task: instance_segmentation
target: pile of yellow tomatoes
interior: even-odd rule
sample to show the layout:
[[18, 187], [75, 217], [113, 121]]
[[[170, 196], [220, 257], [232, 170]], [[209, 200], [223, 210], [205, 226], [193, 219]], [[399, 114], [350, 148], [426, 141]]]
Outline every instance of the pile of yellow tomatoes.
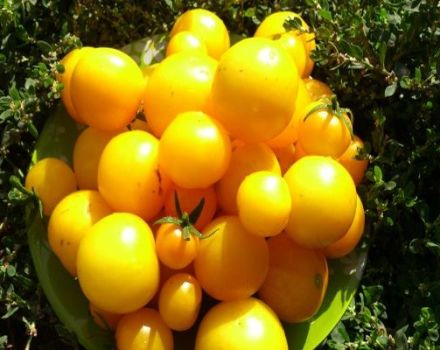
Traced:
[[[91, 313], [98, 324], [115, 331], [117, 349], [173, 349], [173, 333], [197, 327], [196, 350], [227, 349], [288, 349], [287, 340], [280, 322], [302, 322], [317, 313], [325, 295], [329, 279], [327, 259], [347, 255], [360, 240], [364, 226], [364, 210], [356, 190], [368, 164], [358, 156], [364, 144], [354, 134], [350, 111], [340, 107], [328, 86], [310, 76], [314, 65], [310, 55], [315, 46], [314, 35], [300, 16], [292, 12], [272, 13], [260, 24], [253, 37], [244, 39], [231, 46], [228, 31], [221, 19], [207, 10], [195, 9], [180, 15], [171, 31], [165, 58], [158, 64], [141, 70], [132, 58], [117, 49], [86, 47], [72, 51], [63, 60], [64, 72], [58, 76], [64, 87], [62, 98], [68, 114], [84, 127], [74, 146], [72, 167], [58, 159], [46, 158], [35, 164], [26, 176], [26, 187], [38, 194], [48, 217], [48, 243], [67, 271], [77, 279], [84, 294], [90, 302]], [[201, 312], [202, 297], [216, 299], [215, 306]], [[285, 22], [298, 18], [301, 28], [286, 29]]]

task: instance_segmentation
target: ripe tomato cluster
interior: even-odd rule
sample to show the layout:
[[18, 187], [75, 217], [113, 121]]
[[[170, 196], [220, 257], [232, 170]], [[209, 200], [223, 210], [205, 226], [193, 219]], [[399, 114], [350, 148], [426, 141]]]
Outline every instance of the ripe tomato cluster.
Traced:
[[[288, 349], [281, 322], [301, 322], [310, 318], [318, 311], [326, 292], [329, 276], [326, 258], [337, 258], [348, 254], [360, 240], [364, 226], [364, 209], [355, 188], [362, 179], [368, 163], [358, 157], [364, 144], [353, 133], [351, 112], [340, 107], [328, 85], [310, 77], [314, 65], [310, 55], [315, 46], [314, 36], [300, 16], [292, 12], [278, 12], [269, 16], [261, 23], [253, 37], [244, 39], [231, 46], [226, 26], [214, 13], [197, 8], [181, 15], [172, 29], [165, 60], [142, 71], [130, 57], [115, 49], [86, 47], [72, 51], [62, 60], [66, 71], [58, 77], [65, 85], [62, 98], [69, 115], [85, 127], [77, 139], [73, 150], [73, 169], [59, 159], [46, 158], [33, 165], [27, 176], [25, 185], [41, 198], [46, 216], [50, 215], [48, 230], [49, 245], [69, 273], [78, 279], [81, 289], [89, 301], [91, 314], [100, 326], [114, 330], [118, 349], [141, 349], [146, 343], [150, 349], [172, 349], [173, 333], [198, 327], [195, 345], [197, 350], [221, 349]], [[218, 301], [198, 322], [202, 299], [207, 295]], [[286, 20], [299, 19], [300, 29], [285, 29]]]

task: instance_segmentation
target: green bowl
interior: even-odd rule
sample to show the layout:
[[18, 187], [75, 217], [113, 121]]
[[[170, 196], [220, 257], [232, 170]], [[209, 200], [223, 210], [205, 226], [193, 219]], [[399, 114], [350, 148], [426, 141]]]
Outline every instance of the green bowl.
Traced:
[[[88, 350], [107, 350], [115, 348], [113, 336], [110, 332], [100, 329], [94, 322], [89, 313], [87, 301], [81, 291], [77, 280], [70, 276], [50, 249], [47, 240], [47, 220], [36, 216], [28, 217], [28, 241], [33, 261], [40, 283], [49, 302], [62, 323], [77, 336], [79, 342]], [[314, 349], [325, 339], [339, 321], [350, 303], [358, 287], [366, 261], [367, 253], [366, 248], [359, 248], [343, 259], [329, 261], [329, 281], [328, 290], [322, 306], [317, 314], [309, 321], [296, 324], [284, 324], [290, 350], [302, 350]], [[62, 159], [71, 164], [73, 147], [76, 138], [82, 129], [67, 114], [63, 106], [59, 105], [48, 119], [39, 139], [34, 152], [32, 162], [48, 157], [56, 157]], [[123, 50], [132, 56], [138, 63], [142, 67], [161, 60], [163, 55], [164, 39], [163, 35], [138, 41], [123, 48]], [[175, 350], [192, 350], [194, 346], [194, 331], [190, 332], [176, 333], [175, 340]]]

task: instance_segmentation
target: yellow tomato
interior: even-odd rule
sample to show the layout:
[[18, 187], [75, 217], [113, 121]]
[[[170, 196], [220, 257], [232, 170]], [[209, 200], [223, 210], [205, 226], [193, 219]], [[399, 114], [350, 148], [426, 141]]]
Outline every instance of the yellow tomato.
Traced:
[[233, 300], [249, 297], [257, 291], [263, 282], [268, 268], [268, 252], [265, 238], [248, 233], [244, 228], [237, 216], [224, 216], [213, 220], [210, 224], [206, 226], [203, 232], [206, 235], [213, 235], [200, 241], [199, 251], [194, 263], [195, 275], [203, 289], [214, 298], [220, 300]]
[[275, 237], [271, 237], [268, 241], [270, 259], [269, 270], [266, 278], [258, 293], [260, 298], [274, 311], [281, 320], [290, 323], [301, 322], [311, 318], [319, 309], [326, 293], [328, 282], [328, 269], [326, 260], [323, 254], [317, 250], [312, 250], [298, 246], [284, 233]]
[[71, 193], [62, 199], [58, 204], [53, 211], [48, 224], [48, 241], [52, 250], [59, 259], [63, 265], [72, 276], [77, 276], [76, 264], [78, 248], [81, 240], [91, 226], [104, 217], [112, 213], [112, 210], [97, 191], [84, 190]]
[[74, 107], [78, 115], [86, 124], [101, 130], [119, 130], [129, 124], [135, 117], [143, 96], [145, 87], [145, 82], [142, 72], [133, 59], [121, 51], [110, 48], [96, 48], [85, 53], [78, 61], [71, 78], [71, 96]]
[[249, 142], [267, 141], [280, 133], [288, 124], [293, 114], [295, 106], [294, 102], [297, 94], [298, 76], [297, 68], [288, 53], [271, 40], [264, 38], [248, 38], [239, 42], [226, 51], [220, 59], [212, 87], [211, 109], [214, 117], [221, 121], [227, 131], [234, 137]]
[[116, 337], [117, 350], [172, 350], [174, 344], [172, 331], [168, 328], [156, 310], [149, 308], [143, 308], [131, 313], [123, 316], [117, 325], [115, 337]]
[[171, 31], [171, 37], [172, 37], [181, 32], [188, 31], [198, 36], [206, 46], [209, 55], [218, 60], [222, 54], [229, 48], [230, 44], [229, 34], [225, 25], [221, 19], [214, 13], [204, 9], [193, 9], [185, 12], [180, 16], [177, 19]]
[[159, 172], [159, 141], [149, 133], [137, 130], [122, 133], [114, 137], [107, 145], [102, 153], [98, 168], [98, 189], [104, 198], [115, 211], [122, 211], [134, 213], [147, 220], [157, 215], [163, 206], [164, 196], [169, 185], [169, 180]]
[[88, 189], [97, 190], [98, 186], [97, 182], [98, 166], [101, 155], [106, 145], [113, 137], [122, 132], [123, 131], [103, 131], [90, 127], [88, 127], [79, 135], [75, 143], [73, 153], [73, 167], [78, 184], [79, 189]]
[[362, 181], [368, 166], [368, 159], [356, 159], [362, 149], [363, 149], [364, 145], [362, 141], [358, 136], [354, 136], [352, 142], [346, 150], [340, 157], [338, 160], [345, 167], [352, 177], [354, 181], [356, 186]]
[[77, 189], [77, 185], [74, 172], [72, 170], [64, 161], [54, 158], [45, 158], [34, 164], [27, 174], [25, 181], [25, 186], [29, 191], [34, 191], [41, 201], [43, 205], [43, 210], [45, 215], [49, 216], [57, 204], [66, 196]]
[[156, 292], [159, 284], [159, 266], [155, 250], [154, 238], [150, 228], [142, 219], [135, 215], [127, 213], [114, 213], [105, 217], [93, 225], [80, 242], [77, 258], [77, 270], [79, 283], [84, 294], [91, 303], [103, 310], [114, 313], [128, 313], [140, 308], [150, 301]]
[[217, 61], [208, 56], [195, 54], [190, 52], [182, 52], [170, 56], [164, 59], [153, 72], [149, 78], [145, 94], [144, 103], [144, 111], [148, 122], [155, 135], [159, 137], [174, 118], [180, 113], [188, 111], [202, 111], [206, 112], [208, 109], [208, 100], [215, 71], [217, 67]]
[[166, 57], [179, 52], [186, 51], [203, 54], [207, 54], [207, 49], [205, 44], [197, 34], [187, 31], [183, 31], [178, 33], [171, 37], [167, 46], [166, 51]]
[[298, 129], [301, 118], [304, 117], [304, 112], [306, 108], [312, 101], [302, 80], [298, 80], [298, 91], [295, 104], [295, 110], [291, 119], [289, 123], [285, 129], [279, 134], [277, 136], [266, 142], [269, 146], [273, 148], [277, 148], [286, 147], [296, 141], [298, 137]]
[[100, 327], [106, 330], [109, 330], [114, 331], [119, 321], [122, 317], [124, 315], [120, 314], [117, 314], [105, 311], [100, 309], [93, 305], [94, 304], [89, 303], [89, 311], [92, 317], [94, 322]]
[[[277, 40], [286, 33], [299, 37], [302, 41], [305, 48], [305, 66], [302, 72], [301, 77], [308, 77], [313, 69], [314, 63], [310, 56], [311, 52], [314, 50], [316, 45], [313, 33], [302, 33], [297, 30], [286, 31], [284, 24], [287, 20], [296, 18], [300, 19], [302, 28], [308, 32], [309, 27], [305, 21], [298, 14], [291, 11], [279, 11], [281, 12], [276, 12], [266, 17], [257, 29], [254, 35], [256, 37], [263, 37]], [[291, 54], [298, 54], [298, 51], [292, 51]]]
[[282, 326], [279, 320], [272, 310], [263, 302], [254, 298], [248, 298], [241, 300], [222, 302], [211, 308], [202, 320], [199, 327], [196, 338], [195, 350], [230, 350], [234, 349], [247, 350], [288, 350], [288, 343]]
[[237, 195], [237, 201], [238, 213], [240, 220], [244, 227], [249, 232], [256, 235], [265, 237], [277, 235], [285, 228], [289, 219], [291, 207], [291, 200], [288, 186], [282, 176], [266, 171], [258, 171], [247, 176], [240, 185]]
[[262, 143], [254, 144], [248, 144], [240, 143], [232, 152], [229, 167], [224, 175], [216, 185], [217, 198], [219, 206], [225, 213], [234, 214], [238, 213], [236, 201], [237, 192], [240, 184], [246, 176], [256, 171], [267, 170], [279, 175], [281, 174], [280, 166], [274, 153], [268, 146]]
[[316, 101], [324, 97], [326, 97], [331, 98], [334, 94], [333, 92], [328, 85], [323, 82], [318, 80], [311, 77], [303, 79], [303, 81], [307, 90], [312, 101]]
[[322, 248], [340, 239], [347, 231], [353, 221], [356, 208], [357, 195], [354, 183], [350, 175], [344, 167], [330, 157], [314, 156], [305, 156], [292, 165], [284, 176], [289, 186], [292, 202], [292, 208], [289, 221], [286, 230], [287, 234], [299, 244], [309, 248]]
[[199, 313], [202, 296], [202, 292], [199, 283], [192, 275], [185, 273], [177, 273], [170, 277], [164, 284], [161, 289], [159, 297], [159, 313], [166, 324], [172, 329], [178, 331], [183, 331], [192, 327], [196, 320]]
[[76, 65], [79, 59], [87, 52], [93, 49], [92, 47], [84, 47], [79, 49], [75, 49], [71, 51], [62, 59], [60, 63], [64, 66], [64, 72], [57, 75], [57, 79], [65, 86], [61, 94], [61, 98], [68, 113], [74, 120], [81, 124], [85, 124], [84, 120], [78, 115], [72, 102], [71, 95], [71, 78]]
[[324, 253], [327, 257], [332, 258], [339, 258], [348, 254], [354, 249], [359, 242], [364, 232], [365, 218], [364, 210], [362, 202], [359, 196], [357, 196], [357, 203], [355, 215], [352, 223], [350, 227], [344, 236], [337, 241], [330, 245], [324, 248]]
[[[338, 118], [334, 112], [325, 107], [316, 111], [312, 112], [312, 109], [322, 104], [320, 101], [313, 103], [308, 106], [302, 118], [299, 122], [298, 133], [298, 138], [297, 142], [305, 152], [310, 155], [315, 155], [330, 156], [336, 159], [341, 156], [351, 143], [351, 122], [346, 114]], [[350, 124], [350, 128], [346, 126]], [[342, 120], [343, 117], [346, 121]]]
[[231, 152], [231, 144], [228, 136], [222, 127], [219, 123], [202, 112], [197, 112], [193, 111], [179, 114], [170, 124], [163, 134], [160, 140], [159, 157], [160, 169], [177, 185], [184, 188], [206, 188], [212, 185], [220, 179], [226, 171], [229, 164]]
[[295, 152], [296, 154], [295, 145], [291, 144], [287, 146], [282, 148], [273, 148], [273, 150], [275, 154], [280, 165], [282, 175], [283, 174], [290, 168], [290, 166], [294, 163], [295, 159]]

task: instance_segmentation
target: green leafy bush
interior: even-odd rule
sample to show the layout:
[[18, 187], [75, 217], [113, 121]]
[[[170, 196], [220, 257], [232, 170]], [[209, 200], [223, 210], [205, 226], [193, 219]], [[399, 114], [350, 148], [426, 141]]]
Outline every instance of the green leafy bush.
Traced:
[[26, 244], [26, 232], [23, 220], [25, 205], [33, 199], [21, 186], [34, 144], [50, 110], [58, 101], [62, 87], [54, 78], [56, 72], [63, 70], [58, 60], [72, 48], [82, 45], [118, 47], [152, 33], [168, 31], [177, 15], [189, 7], [204, 7], [217, 12], [233, 32], [251, 35], [260, 21], [269, 13], [281, 9], [291, 9], [301, 13], [314, 29], [318, 39], [314, 76], [328, 83], [337, 94], [341, 105], [352, 109], [355, 117], [356, 131], [368, 144], [371, 165], [360, 191], [366, 207], [368, 233], [369, 257], [361, 288], [342, 320], [322, 346], [333, 349], [440, 349], [439, 331], [440, 311], [440, 185], [440, 37], [440, 4], [432, 0], [400, 0], [386, 1], [338, 0], [273, 1], [239, 0], [205, 1], [201, 0], [125, 1], [4, 0], [0, 2], [0, 126], [1, 134], [0, 157], [0, 241], [0, 348], [31, 348], [43, 349], [56, 348], [80, 348], [74, 337], [60, 325], [47, 303], [37, 281]]

